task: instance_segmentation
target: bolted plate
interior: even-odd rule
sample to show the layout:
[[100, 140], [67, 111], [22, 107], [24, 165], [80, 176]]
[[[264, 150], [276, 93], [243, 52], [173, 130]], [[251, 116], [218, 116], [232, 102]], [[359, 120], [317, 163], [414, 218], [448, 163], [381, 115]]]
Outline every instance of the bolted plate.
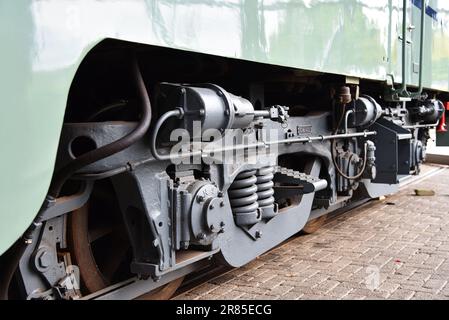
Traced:
[[223, 218], [225, 215], [227, 209], [224, 201], [225, 200], [221, 197], [210, 198], [205, 208], [206, 214], [206, 219], [207, 225], [209, 229], [212, 233], [219, 233], [224, 231], [225, 224]]

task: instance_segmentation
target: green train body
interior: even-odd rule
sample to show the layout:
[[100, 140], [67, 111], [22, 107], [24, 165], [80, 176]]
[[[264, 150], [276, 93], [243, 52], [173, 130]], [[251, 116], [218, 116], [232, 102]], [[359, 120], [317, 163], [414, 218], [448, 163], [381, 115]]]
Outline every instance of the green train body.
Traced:
[[[449, 101], [449, 2], [441, 0], [427, 0], [424, 20], [426, 28], [421, 36], [421, 0], [407, 1], [406, 54], [402, 60], [403, 0], [340, 0], [228, 0], [174, 0], [90, 1], [28, 0], [18, 1], [0, 0], [0, 38], [2, 45], [0, 64], [0, 131], [2, 156], [0, 160], [0, 254], [4, 253], [29, 227], [45, 200], [55, 169], [65, 119], [79, 120], [78, 106], [85, 111], [96, 104], [91, 101], [83, 106], [83, 99], [88, 100], [90, 86], [94, 88], [102, 79], [98, 74], [126, 76], [123, 60], [115, 57], [127, 50], [137, 52], [144, 76], [152, 77], [152, 68], [160, 61], [167, 74], [157, 70], [158, 81], [189, 83], [208, 82], [207, 73], [214, 79], [225, 79], [228, 73], [240, 81], [234, 90], [238, 92], [245, 83], [244, 78], [253, 87], [266, 83], [279, 83], [289, 88], [310, 82], [310, 86], [322, 86], [324, 93], [333, 82], [355, 86], [379, 97], [406, 84], [410, 92], [416, 92], [421, 75], [423, 89], [430, 97]], [[101, 90], [114, 90], [114, 85], [106, 84]], [[177, 70], [186, 76], [185, 81], [176, 75]], [[271, 93], [266, 85], [265, 97]], [[422, 64], [419, 58], [422, 45]]]

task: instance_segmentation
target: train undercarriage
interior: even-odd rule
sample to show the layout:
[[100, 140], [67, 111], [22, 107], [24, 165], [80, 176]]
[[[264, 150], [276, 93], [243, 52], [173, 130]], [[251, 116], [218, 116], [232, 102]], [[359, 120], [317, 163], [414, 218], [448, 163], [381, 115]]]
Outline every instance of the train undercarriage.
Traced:
[[401, 178], [417, 173], [424, 159], [429, 130], [437, 126], [444, 111], [438, 92], [424, 92], [415, 99], [388, 99], [388, 83], [242, 61], [174, 50], [106, 41], [91, 52], [79, 70], [72, 85], [61, 135], [55, 172], [49, 193], [32, 227], [25, 235], [27, 247], [13, 248], [1, 258], [11, 265], [11, 272], [3, 272], [3, 297], [26, 299], [168, 299], [186, 276], [215, 263], [235, 267], [244, 265], [302, 230], [313, 233], [328, 213], [360, 200], [374, 198], [396, 192]]

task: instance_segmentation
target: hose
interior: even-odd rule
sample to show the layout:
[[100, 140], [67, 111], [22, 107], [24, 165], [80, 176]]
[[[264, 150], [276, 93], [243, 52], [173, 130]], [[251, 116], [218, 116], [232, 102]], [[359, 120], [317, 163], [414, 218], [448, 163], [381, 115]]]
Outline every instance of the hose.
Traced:
[[137, 86], [143, 103], [142, 110], [142, 117], [136, 128], [131, 132], [125, 136], [111, 143], [84, 154], [73, 160], [60, 170], [56, 174], [50, 187], [49, 194], [55, 198], [57, 198], [64, 184], [75, 172], [88, 165], [110, 156], [127, 148], [143, 137], [143, 136], [148, 130], [151, 120], [151, 103], [136, 59], [134, 57], [133, 66], [133, 70]]
[[[356, 175], [352, 176], [350, 176], [344, 173], [341, 169], [336, 162], [335, 156], [334, 153], [336, 140], [334, 139], [331, 143], [331, 149], [332, 161], [335, 168], [340, 175], [345, 178], [349, 180], [355, 180], [361, 177], [363, 174], [366, 168], [367, 160], [367, 145], [365, 142], [364, 147], [364, 151], [363, 164], [362, 168]], [[341, 115], [334, 132], [334, 136], [337, 133], [340, 126], [346, 113], [346, 104], [343, 104], [343, 109]]]
[[[343, 177], [349, 180], [355, 180], [361, 177], [363, 174], [366, 168], [367, 160], [367, 145], [365, 142], [364, 146], [364, 150], [363, 165], [361, 169], [357, 174], [353, 176], [349, 176], [344, 173], [338, 166], [335, 159], [334, 155], [332, 153], [332, 158], [334, 166], [339, 174]], [[337, 140], [333, 140], [332, 143], [332, 150], [334, 150], [335, 146], [335, 141]]]

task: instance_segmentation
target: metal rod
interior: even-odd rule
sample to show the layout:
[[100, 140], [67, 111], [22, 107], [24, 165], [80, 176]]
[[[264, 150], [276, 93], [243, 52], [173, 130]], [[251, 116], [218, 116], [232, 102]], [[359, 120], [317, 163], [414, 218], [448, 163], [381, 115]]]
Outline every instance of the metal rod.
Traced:
[[406, 45], [407, 23], [407, 2], [410, 0], [403, 0], [403, 15], [402, 36], [402, 85], [400, 89], [401, 96], [402, 95], [407, 95], [406, 74]]
[[344, 130], [345, 135], [348, 131], [348, 121], [349, 115], [354, 113], [354, 110], [348, 110], [345, 115], [345, 121], [344, 126], [345, 124]]
[[410, 93], [413, 97], [417, 97], [421, 96], [423, 89], [423, 60], [424, 52], [425, 30], [425, 26], [426, 4], [426, 0], [422, 0], [421, 11], [421, 20], [420, 41], [420, 48], [419, 69], [419, 87], [417, 92]]
[[439, 119], [436, 123], [432, 124], [428, 124], [414, 125], [403, 126], [404, 129], [408, 129], [421, 128], [427, 128], [434, 127], [438, 126], [438, 125], [440, 121]]
[[254, 117], [259, 117], [266, 118], [270, 117], [270, 111], [268, 110], [254, 110], [253, 115], [254, 113]]
[[159, 130], [165, 122], [168, 119], [173, 117], [182, 118], [184, 114], [182, 108], [178, 108], [167, 112], [160, 117], [156, 123], [154, 127], [153, 131], [151, 135], [151, 141], [150, 146], [151, 152], [155, 159], [163, 161], [164, 160], [168, 160], [170, 159], [170, 155], [163, 155], [159, 154], [156, 146], [156, 142]]
[[423, 90], [423, 61], [424, 51], [425, 31], [425, 25], [426, 5], [426, 0], [422, 0], [421, 17], [421, 21], [420, 42], [420, 56], [419, 77], [419, 84], [418, 95], [422, 95], [421, 94]]
[[189, 157], [196, 156], [206, 157], [213, 153], [219, 153], [229, 151], [233, 151], [245, 149], [263, 148], [267, 148], [271, 145], [280, 144], [305, 143], [309, 143], [317, 141], [322, 141], [336, 139], [340, 139], [358, 137], [365, 137], [378, 134], [376, 131], [364, 131], [364, 132], [337, 134], [325, 136], [322, 135], [318, 136], [309, 137], [293, 138], [269, 141], [264, 143], [263, 141], [246, 145], [244, 144], [239, 145], [235, 146], [230, 146], [214, 149], [207, 150], [207, 147], [204, 149], [192, 152], [189, 152], [173, 155], [168, 154], [164, 155], [159, 155], [160, 160], [170, 160]]
[[291, 143], [298, 143], [305, 142], [303, 143], [318, 141], [323, 141], [327, 140], [340, 139], [358, 137], [365, 137], [375, 135], [378, 133], [375, 131], [365, 131], [363, 132], [351, 133], [341, 134], [337, 134], [325, 136], [305, 137], [301, 138], [285, 139], [274, 141], [267, 142], [267, 144], [272, 145], [270, 144]]
[[98, 180], [106, 178], [132, 170], [139, 166], [155, 160], [171, 160], [197, 156], [206, 157], [213, 153], [218, 153], [245, 149], [264, 148], [269, 148], [270, 145], [286, 143], [284, 144], [301, 143], [311, 143], [317, 141], [323, 141], [327, 140], [360, 137], [365, 137], [375, 135], [378, 133], [374, 131], [366, 131], [354, 133], [338, 134], [326, 136], [319, 136], [277, 140], [266, 142], [259, 142], [246, 145], [242, 144], [235, 146], [228, 146], [226, 147], [208, 150], [207, 147], [201, 150], [172, 155], [168, 154], [161, 155], [158, 151], [159, 159], [154, 158], [149, 158], [134, 162], [129, 162], [125, 165], [102, 172], [90, 173], [78, 173], [72, 177], [73, 179], [86, 180]]

